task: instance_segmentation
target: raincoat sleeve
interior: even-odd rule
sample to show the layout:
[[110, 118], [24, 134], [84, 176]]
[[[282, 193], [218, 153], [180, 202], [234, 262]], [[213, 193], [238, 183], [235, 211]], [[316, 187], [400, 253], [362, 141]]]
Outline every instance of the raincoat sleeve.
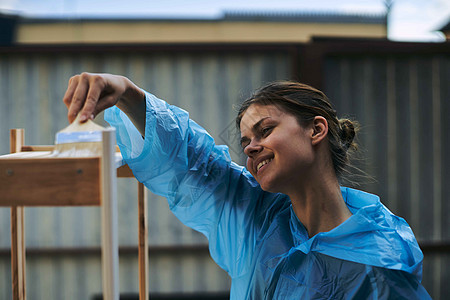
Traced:
[[177, 107], [170, 105], [146, 92], [146, 116], [145, 137], [143, 138], [124, 113], [116, 107], [108, 109], [105, 113], [105, 120], [116, 128], [117, 141], [125, 161], [131, 169], [136, 178], [154, 193], [166, 197], [173, 213], [186, 225], [202, 233], [208, 238], [211, 256], [217, 263], [233, 277], [238, 276], [246, 270], [248, 254], [252, 252], [258, 230], [257, 226], [265, 211], [265, 203], [270, 203], [267, 198], [270, 194], [263, 192], [248, 171], [232, 162], [227, 147], [215, 145], [213, 138], [201, 127], [190, 119], [187, 112]]

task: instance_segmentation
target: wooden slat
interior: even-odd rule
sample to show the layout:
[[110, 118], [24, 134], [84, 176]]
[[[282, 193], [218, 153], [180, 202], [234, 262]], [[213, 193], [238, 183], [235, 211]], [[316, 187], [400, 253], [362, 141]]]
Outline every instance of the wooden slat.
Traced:
[[[24, 207], [11, 207], [11, 266], [12, 282], [13, 300], [26, 300], [26, 270], [25, 247], [24, 215]], [[14, 129], [10, 131], [10, 152], [13, 153], [19, 152], [24, 142], [24, 129]]]
[[0, 206], [68, 206], [91, 205], [100, 205], [100, 158], [96, 157], [92, 158], [56, 158], [4, 159], [0, 160], [0, 189], [2, 193], [0, 196]]
[[53, 151], [55, 147], [56, 146], [50, 145], [25, 145], [21, 147], [21, 151], [23, 152], [36, 151]]
[[24, 129], [11, 129], [10, 132], [10, 153], [16, 153], [21, 151], [21, 147], [23, 146], [24, 142]]
[[148, 299], [149, 291], [149, 266], [148, 243], [148, 230], [147, 195], [147, 191], [145, 187], [142, 183], [138, 182], [138, 233], [139, 237], [138, 238], [139, 244], [138, 251], [139, 273], [139, 299], [141, 300]]
[[21, 300], [26, 299], [26, 288], [25, 247], [24, 224], [24, 207], [12, 207], [11, 210], [11, 264], [12, 282], [13, 298], [14, 300], [19, 299]]
[[52, 153], [51, 151], [31, 151], [27, 152], [21, 152], [13, 153], [2, 155], [0, 156], [0, 160], [11, 159], [16, 159], [43, 158], [50, 158]]

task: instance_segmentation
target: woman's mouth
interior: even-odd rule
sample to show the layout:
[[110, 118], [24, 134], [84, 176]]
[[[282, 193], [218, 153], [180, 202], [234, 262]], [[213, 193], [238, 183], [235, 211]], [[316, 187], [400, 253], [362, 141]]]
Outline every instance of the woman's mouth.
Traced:
[[267, 164], [273, 160], [272, 158], [268, 159], [267, 159], [263, 161], [258, 164], [256, 170], [257, 168], [257, 171], [258, 173], [260, 169]]

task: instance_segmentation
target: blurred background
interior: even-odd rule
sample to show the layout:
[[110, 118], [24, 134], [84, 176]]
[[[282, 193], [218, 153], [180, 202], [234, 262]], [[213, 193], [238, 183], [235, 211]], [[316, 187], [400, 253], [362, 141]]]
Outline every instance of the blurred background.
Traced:
[[[208, 130], [219, 144], [228, 144], [233, 160], [244, 163], [234, 124], [237, 105], [255, 89], [270, 81], [292, 79], [310, 84], [324, 91], [334, 104], [340, 116], [358, 119], [362, 126], [359, 138], [361, 157], [354, 163], [376, 180], [360, 180], [359, 188], [380, 195], [383, 203], [410, 224], [424, 253], [423, 284], [434, 299], [450, 299], [450, 199], [450, 135], [450, 2], [445, 0], [297, 1], [153, 1], [64, 1], [0, 0], [0, 154], [9, 153], [9, 128], [24, 128], [26, 145], [53, 145], [56, 132], [68, 125], [62, 99], [70, 77], [81, 72], [108, 72], [127, 76], [138, 85], [170, 103], [188, 110], [192, 118]], [[91, 207], [47, 208], [26, 208], [27, 292], [29, 299], [101, 299], [100, 230], [100, 209]], [[182, 225], [171, 213], [165, 200], [149, 193], [149, 211], [150, 295], [155, 299], [227, 299], [230, 283], [229, 276], [210, 259], [206, 239], [200, 234]], [[120, 291], [124, 299], [138, 299], [137, 230], [137, 185], [135, 180], [120, 178], [118, 182], [119, 197]], [[11, 299], [10, 242], [10, 208], [0, 208], [0, 299]], [[101, 114], [95, 122], [106, 125]]]

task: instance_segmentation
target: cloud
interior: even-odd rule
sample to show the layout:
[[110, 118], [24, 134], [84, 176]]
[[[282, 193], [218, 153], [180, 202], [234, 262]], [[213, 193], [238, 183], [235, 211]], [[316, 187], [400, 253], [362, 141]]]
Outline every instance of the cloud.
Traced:
[[374, 3], [367, 4], [361, 3], [357, 3], [359, 4], [348, 4], [339, 6], [339, 7], [335, 9], [342, 12], [353, 13], [369, 12], [372, 13], [384, 13], [385, 9], [384, 5], [382, 5]]
[[0, 3], [0, 10], [13, 10], [17, 9], [18, 0], [1, 0]]

